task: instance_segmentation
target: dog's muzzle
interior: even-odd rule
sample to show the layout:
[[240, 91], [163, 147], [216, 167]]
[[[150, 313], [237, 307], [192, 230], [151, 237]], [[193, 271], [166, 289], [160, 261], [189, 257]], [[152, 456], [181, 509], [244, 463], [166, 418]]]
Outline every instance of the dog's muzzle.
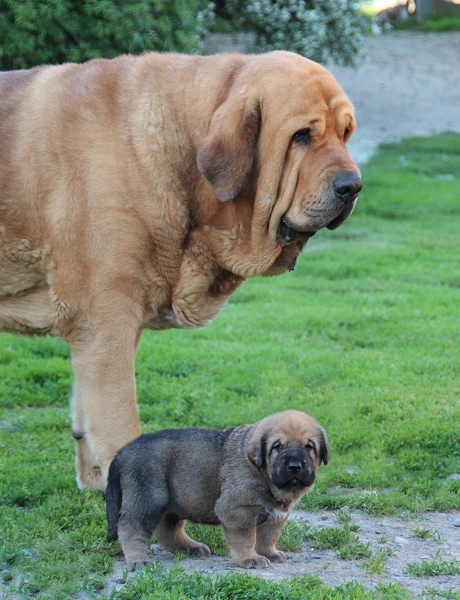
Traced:
[[309, 487], [314, 483], [315, 477], [315, 470], [309, 465], [307, 453], [303, 450], [298, 450], [288, 450], [280, 454], [276, 459], [273, 466], [271, 478], [274, 484], [279, 488], [294, 487]]
[[334, 211], [335, 215], [332, 220], [323, 222], [319, 219], [316, 220], [315, 229], [310, 231], [303, 231], [295, 228], [295, 224], [285, 215], [281, 218], [278, 230], [278, 238], [281, 243], [285, 245], [296, 243], [302, 245], [320, 229], [326, 227], [331, 230], [338, 228], [350, 215], [355, 208], [359, 193], [362, 188], [362, 181], [359, 175], [353, 173], [343, 172], [332, 181], [330, 193], [333, 199], [333, 204], [337, 206], [338, 214]]
[[339, 215], [332, 220], [327, 226], [328, 229], [333, 230], [340, 226], [350, 215], [354, 209], [360, 192], [362, 188], [362, 181], [360, 177], [353, 173], [343, 173], [334, 179], [333, 186], [335, 195], [339, 201], [343, 202], [343, 208]]

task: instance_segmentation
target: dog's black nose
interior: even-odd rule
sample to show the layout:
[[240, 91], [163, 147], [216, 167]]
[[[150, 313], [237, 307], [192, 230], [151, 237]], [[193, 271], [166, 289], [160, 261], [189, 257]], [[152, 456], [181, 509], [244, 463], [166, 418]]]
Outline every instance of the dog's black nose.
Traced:
[[353, 201], [362, 189], [362, 180], [358, 175], [349, 173], [343, 173], [337, 177], [334, 182], [334, 189], [336, 194], [343, 202], [347, 203]]
[[287, 468], [288, 470], [293, 473], [298, 473], [301, 471], [302, 467], [302, 462], [299, 460], [295, 459], [288, 461]]

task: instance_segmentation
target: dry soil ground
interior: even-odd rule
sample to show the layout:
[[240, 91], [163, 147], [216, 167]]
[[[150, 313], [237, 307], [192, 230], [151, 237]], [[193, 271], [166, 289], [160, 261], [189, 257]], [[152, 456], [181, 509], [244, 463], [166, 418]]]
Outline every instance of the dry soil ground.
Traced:
[[[370, 158], [381, 142], [398, 140], [404, 137], [440, 133], [448, 130], [460, 132], [460, 32], [437, 34], [396, 32], [366, 38], [366, 59], [357, 70], [334, 66], [330, 68], [355, 105], [358, 128], [350, 144], [350, 151], [361, 166]], [[307, 545], [301, 552], [289, 554], [287, 563], [260, 571], [250, 571], [254, 575], [273, 580], [309, 573], [318, 576], [327, 584], [333, 586], [354, 580], [372, 588], [380, 582], [396, 582], [419, 597], [427, 587], [441, 591], [450, 589], [458, 592], [460, 599], [460, 576], [416, 577], [408, 573], [407, 564], [430, 560], [436, 555], [438, 561], [460, 560], [460, 512], [452, 513], [429, 513], [412, 520], [352, 514], [352, 522], [360, 526], [358, 534], [362, 542], [369, 543], [373, 552], [387, 547], [392, 553], [385, 564], [384, 574], [380, 576], [365, 574], [362, 561], [346, 561], [336, 557], [333, 550], [316, 550]], [[189, 558], [180, 563], [187, 572], [201, 571], [210, 574], [224, 573], [233, 568], [229, 558], [213, 556], [207, 559]], [[337, 526], [336, 514], [330, 512], [308, 513], [299, 511], [293, 516], [296, 520], [307, 522], [312, 528]], [[236, 44], [228, 36], [214, 35], [208, 41], [209, 51], [244, 51], [247, 37], [241, 36]], [[120, 558], [111, 579], [111, 587], [121, 586], [125, 565]], [[171, 554], [155, 546], [156, 559], [165, 566], [172, 566], [175, 562]], [[417, 527], [433, 530], [433, 536], [425, 540], [416, 537], [413, 530]]]
[[[246, 571], [234, 568], [229, 557], [213, 556], [209, 558], [187, 558], [178, 563], [188, 573], [200, 572], [211, 576], [228, 573], [231, 569], [274, 581], [305, 574], [311, 574], [318, 577], [327, 585], [336, 586], [355, 580], [371, 589], [382, 583], [398, 584], [410, 592], [415, 597], [423, 597], [428, 587], [439, 592], [456, 591], [460, 599], [460, 575], [450, 576], [442, 575], [422, 577], [409, 574], [407, 565], [435, 560], [448, 563], [460, 559], [460, 512], [447, 513], [426, 513], [416, 518], [406, 519], [383, 517], [374, 517], [358, 513], [351, 513], [350, 523], [359, 526], [358, 535], [362, 543], [368, 544], [373, 553], [385, 550], [390, 555], [385, 562], [384, 574], [378, 575], [366, 572], [365, 560], [341, 560], [332, 549], [314, 549], [308, 541], [300, 552], [289, 552], [287, 563], [274, 565], [267, 569]], [[313, 529], [336, 526], [340, 525], [337, 514], [325, 511], [310, 513], [297, 510], [292, 516], [294, 520], [306, 523]], [[119, 589], [125, 581], [126, 565], [120, 557], [110, 581], [110, 589]], [[173, 555], [154, 543], [155, 560], [164, 567], [169, 568], [177, 564]], [[421, 539], [415, 535], [417, 529], [430, 531], [429, 539]]]

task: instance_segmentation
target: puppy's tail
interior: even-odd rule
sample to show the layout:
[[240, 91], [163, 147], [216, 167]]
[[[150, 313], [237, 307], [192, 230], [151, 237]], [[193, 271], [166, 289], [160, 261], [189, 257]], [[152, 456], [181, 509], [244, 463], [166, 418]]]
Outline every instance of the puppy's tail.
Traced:
[[118, 537], [117, 529], [122, 499], [122, 492], [120, 480], [121, 466], [118, 457], [115, 457], [111, 464], [109, 469], [108, 480], [106, 491], [106, 510], [108, 525], [108, 532], [107, 541], [115, 541]]

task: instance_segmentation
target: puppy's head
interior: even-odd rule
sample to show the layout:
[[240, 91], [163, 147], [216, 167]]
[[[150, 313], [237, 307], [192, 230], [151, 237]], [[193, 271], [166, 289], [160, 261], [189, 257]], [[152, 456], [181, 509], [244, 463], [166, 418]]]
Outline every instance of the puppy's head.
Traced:
[[247, 450], [248, 458], [258, 467], [265, 472], [272, 485], [276, 489], [278, 497], [288, 499], [298, 499], [310, 489], [314, 483], [317, 471], [321, 463], [327, 464], [329, 457], [329, 448], [326, 434], [323, 428], [311, 417], [302, 412], [290, 410], [269, 417], [256, 424], [250, 437]]

